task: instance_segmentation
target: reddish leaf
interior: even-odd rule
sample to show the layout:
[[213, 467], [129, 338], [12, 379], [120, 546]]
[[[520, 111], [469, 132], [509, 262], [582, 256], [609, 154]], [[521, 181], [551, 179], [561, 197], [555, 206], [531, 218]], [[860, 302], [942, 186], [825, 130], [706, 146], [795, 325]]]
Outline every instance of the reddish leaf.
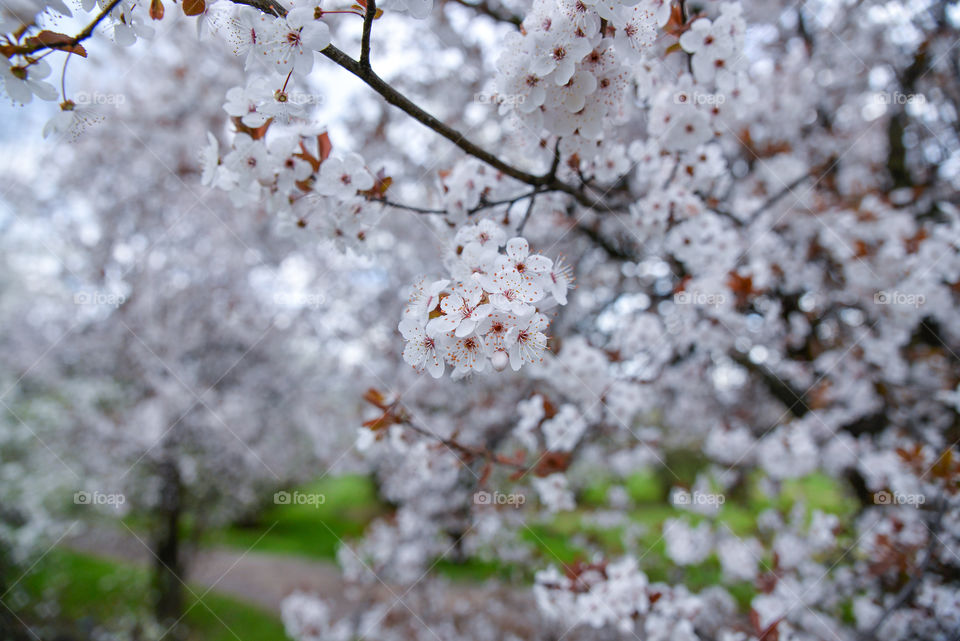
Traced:
[[204, 0], [183, 0], [182, 8], [185, 15], [190, 16], [194, 16], [202, 14], [206, 9]]
[[149, 12], [151, 19], [156, 20], [160, 20], [163, 18], [165, 9], [162, 0], [151, 0]]
[[272, 122], [272, 118], [268, 119], [263, 125], [257, 128], [252, 128], [244, 125], [239, 117], [233, 117], [231, 118], [238, 132], [245, 133], [255, 140], [261, 139], [265, 136], [268, 129]]
[[761, 641], [777, 641], [779, 637], [777, 628], [782, 618], [777, 620], [765, 628], [761, 628], [759, 613], [755, 610], [751, 609], [750, 614], [750, 620], [754, 628], [757, 635]]
[[384, 413], [382, 416], [363, 422], [363, 426], [368, 428], [376, 432], [385, 429], [395, 422], [389, 413]]
[[328, 133], [324, 132], [318, 136], [319, 154], [319, 161], [321, 163], [327, 159], [332, 151], [332, 145]]
[[65, 51], [86, 57], [86, 51], [80, 44], [76, 43], [74, 38], [65, 34], [44, 30], [36, 35], [26, 39], [25, 44], [29, 47], [33, 47], [38, 45], [54, 49]]
[[483, 469], [478, 483], [482, 486], [488, 480], [490, 475], [492, 471], [492, 466], [488, 461]]
[[385, 170], [381, 168], [375, 176], [375, 184], [371, 189], [359, 192], [360, 193], [365, 196], [372, 199], [383, 199], [392, 182], [392, 178], [385, 175]]
[[542, 478], [552, 474], [566, 471], [571, 463], [572, 455], [568, 452], [555, 452], [549, 451], [544, 453], [536, 467], [533, 473], [538, 477]]
[[389, 405], [386, 401], [386, 399], [382, 392], [374, 388], [369, 388], [363, 395], [364, 400], [381, 409], [386, 409]]

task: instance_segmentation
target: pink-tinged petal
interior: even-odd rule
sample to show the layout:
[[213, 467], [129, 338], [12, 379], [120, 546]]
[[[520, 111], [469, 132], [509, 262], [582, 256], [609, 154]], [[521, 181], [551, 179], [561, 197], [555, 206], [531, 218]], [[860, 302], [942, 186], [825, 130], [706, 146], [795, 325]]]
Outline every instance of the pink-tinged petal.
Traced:
[[513, 261], [521, 261], [525, 259], [529, 253], [529, 245], [526, 239], [521, 237], [515, 237], [508, 241], [506, 247], [506, 253]]
[[403, 358], [406, 363], [415, 367], [417, 367], [423, 362], [425, 355], [425, 349], [422, 343], [418, 341], [411, 341], [406, 344], [403, 353]]
[[538, 254], [534, 254], [527, 257], [524, 261], [524, 263], [528, 269], [538, 272], [547, 272], [553, 268], [553, 261], [546, 257]]
[[423, 335], [423, 329], [420, 323], [417, 319], [406, 317], [399, 323], [398, 328], [404, 338], [409, 340], [417, 338]]
[[473, 279], [486, 291], [492, 293], [500, 291], [500, 288], [495, 280], [489, 274], [481, 273], [473, 273]]
[[457, 292], [461, 295], [463, 300], [470, 306], [474, 306], [479, 302], [483, 295], [483, 289], [478, 284], [470, 282], [461, 282], [456, 288]]
[[567, 305], [567, 288], [564, 286], [559, 284], [552, 287], [552, 291], [551, 292], [557, 302], [561, 305]]
[[542, 314], [537, 314], [532, 318], [531, 318], [528, 324], [528, 330], [531, 332], [540, 332], [546, 328], [549, 324], [548, 319]]
[[512, 310], [512, 303], [502, 294], [498, 293], [492, 295], [490, 299], [494, 307], [499, 310], [508, 311]]
[[446, 297], [441, 301], [440, 306], [441, 310], [446, 314], [450, 315], [459, 313], [464, 305], [464, 299], [458, 294], [452, 294]]
[[523, 302], [517, 301], [511, 305], [511, 311], [518, 316], [522, 317], [531, 313], [536, 309], [531, 305]]
[[373, 177], [366, 171], [364, 170], [352, 176], [353, 183], [359, 191], [366, 191], [372, 188], [374, 184]]
[[474, 331], [478, 323], [477, 318], [471, 317], [460, 322], [456, 329], [455, 335], [459, 338], [466, 337]]
[[478, 321], [483, 319], [491, 315], [494, 311], [493, 306], [489, 304], [484, 304], [477, 307], [474, 311], [473, 315]]
[[519, 344], [515, 343], [508, 350], [511, 368], [515, 371], [518, 371], [521, 367], [523, 363], [520, 353]]
[[440, 378], [443, 374], [445, 366], [443, 359], [441, 358], [434, 352], [432, 356], [428, 356], [426, 360], [426, 369], [433, 378]]
[[453, 330], [459, 325], [460, 321], [458, 318], [448, 315], [444, 315], [430, 320], [426, 327], [426, 331], [429, 336], [436, 336]]

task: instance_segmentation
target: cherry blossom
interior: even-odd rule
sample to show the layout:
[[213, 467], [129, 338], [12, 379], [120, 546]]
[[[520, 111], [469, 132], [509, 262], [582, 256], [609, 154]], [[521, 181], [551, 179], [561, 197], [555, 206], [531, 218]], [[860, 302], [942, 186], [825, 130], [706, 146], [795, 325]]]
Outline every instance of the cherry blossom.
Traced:
[[257, 47], [261, 49], [263, 60], [278, 73], [285, 74], [291, 71], [301, 75], [307, 75], [313, 68], [315, 52], [325, 49], [330, 43], [331, 39], [329, 27], [322, 21], [313, 20], [311, 15], [300, 12], [292, 12], [285, 18], [277, 18]]
[[345, 155], [341, 158], [330, 158], [322, 164], [317, 187], [318, 192], [325, 195], [343, 198], [354, 195], [358, 191], [363, 191], [371, 188], [374, 183], [373, 178], [365, 166], [363, 158], [359, 154], [351, 153]]

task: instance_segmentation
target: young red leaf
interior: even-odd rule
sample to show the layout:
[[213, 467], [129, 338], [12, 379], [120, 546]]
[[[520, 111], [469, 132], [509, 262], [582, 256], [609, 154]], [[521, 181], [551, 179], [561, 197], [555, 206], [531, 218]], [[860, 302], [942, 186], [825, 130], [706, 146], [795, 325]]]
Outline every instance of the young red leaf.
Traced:
[[194, 16], [202, 14], [205, 10], [205, 0], [183, 0], [182, 8], [185, 15], [190, 16]]
[[332, 144], [328, 133], [324, 132], [318, 136], [319, 155], [319, 159], [321, 163], [328, 158], [332, 150]]
[[65, 34], [44, 30], [34, 36], [30, 37], [25, 40], [25, 44], [29, 47], [33, 47], [39, 45], [53, 49], [65, 51], [86, 57], [86, 51], [81, 45], [75, 42], [75, 39]]
[[151, 0], [149, 12], [151, 19], [155, 20], [159, 20], [163, 18], [164, 14], [164, 6], [161, 0]]

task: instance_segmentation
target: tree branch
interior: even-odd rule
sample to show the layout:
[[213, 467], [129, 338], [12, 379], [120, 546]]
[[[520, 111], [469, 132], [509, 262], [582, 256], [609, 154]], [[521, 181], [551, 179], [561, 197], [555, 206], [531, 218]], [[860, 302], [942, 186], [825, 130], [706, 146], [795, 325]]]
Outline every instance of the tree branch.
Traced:
[[376, 17], [377, 9], [375, 0], [366, 0], [366, 9], [363, 23], [361, 41], [361, 51], [359, 61], [360, 66], [365, 69], [371, 70], [370, 59], [370, 42], [373, 22]]
[[96, 18], [74, 37], [64, 42], [60, 42], [55, 44], [47, 44], [38, 40], [32, 44], [8, 47], [4, 44], [4, 55], [7, 55], [7, 48], [11, 52], [9, 56], [16, 55], [27, 55], [44, 49], [61, 50], [67, 47], [75, 47], [85, 40], [92, 36], [95, 29], [113, 10], [119, 4], [121, 0], [112, 0], [97, 16]]
[[[470, 141], [462, 134], [425, 111], [378, 76], [371, 68], [363, 66], [360, 61], [355, 60], [332, 44], [319, 52], [335, 63], [362, 80], [390, 104], [398, 108], [425, 126], [446, 138], [466, 153], [480, 160], [508, 176], [542, 190], [559, 191], [570, 195], [581, 205], [600, 212], [612, 211], [600, 200], [594, 199], [575, 187], [559, 180], [551, 170], [542, 175], [536, 175], [522, 170], [507, 163]], [[266, 13], [270, 13], [283, 17], [288, 11], [274, 0], [232, 0], [233, 2], [253, 7]]]
[[472, 9], [497, 21], [511, 24], [517, 27], [521, 26], [523, 20], [522, 16], [515, 14], [502, 7], [494, 7], [486, 0], [479, 2], [469, 2], [465, 0], [450, 0], [453, 2]]
[[797, 178], [778, 192], [772, 195], [746, 217], [747, 224], [755, 221], [757, 217], [787, 194], [797, 187], [809, 178], [812, 174], [808, 172]]
[[609, 256], [618, 260], [629, 261], [635, 261], [639, 259], [631, 253], [618, 247], [602, 235], [595, 229], [582, 223], [578, 223], [575, 228], [586, 236], [598, 246], [604, 250]]

